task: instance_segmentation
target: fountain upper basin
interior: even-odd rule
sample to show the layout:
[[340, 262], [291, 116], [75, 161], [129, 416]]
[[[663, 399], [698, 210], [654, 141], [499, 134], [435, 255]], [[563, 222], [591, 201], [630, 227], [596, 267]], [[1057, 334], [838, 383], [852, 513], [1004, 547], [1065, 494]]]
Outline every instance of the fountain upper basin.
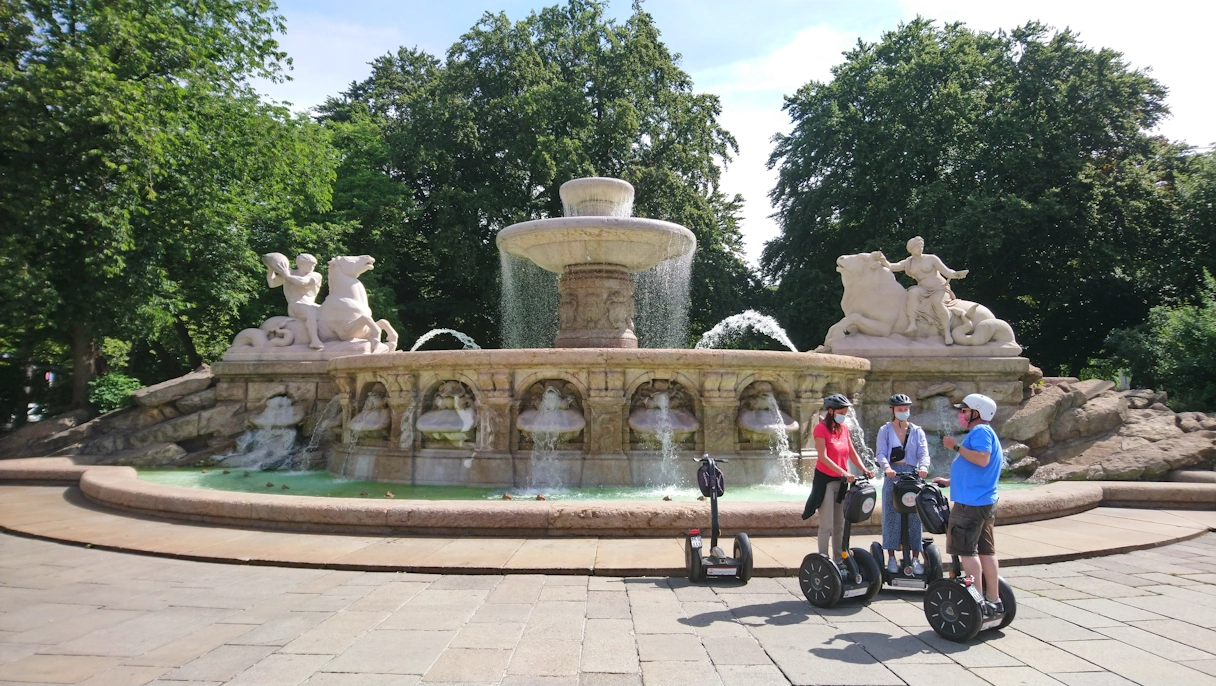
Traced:
[[630, 272], [645, 271], [665, 260], [692, 252], [696, 245], [695, 235], [685, 227], [667, 221], [632, 217], [592, 216], [578, 216], [535, 220], [512, 225], [499, 232], [497, 242], [499, 249], [511, 255], [528, 259], [548, 271], [562, 273], [567, 266], [585, 264], [609, 264], [622, 266]]

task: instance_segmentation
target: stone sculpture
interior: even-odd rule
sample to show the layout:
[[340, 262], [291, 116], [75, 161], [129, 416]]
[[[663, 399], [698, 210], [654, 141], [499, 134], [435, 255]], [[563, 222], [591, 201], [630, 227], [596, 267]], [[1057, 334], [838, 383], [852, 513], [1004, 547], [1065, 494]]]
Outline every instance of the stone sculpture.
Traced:
[[430, 440], [447, 443], [458, 448], [475, 439], [477, 427], [477, 413], [474, 394], [460, 381], [450, 380], [441, 384], [435, 393], [431, 404], [432, 408], [420, 416], [416, 423], [416, 428]]
[[245, 329], [238, 333], [224, 356], [225, 360], [301, 359], [324, 359], [353, 354], [391, 352], [396, 349], [398, 335], [385, 319], [374, 320], [369, 306], [366, 290], [357, 277], [373, 268], [376, 260], [368, 255], [334, 257], [328, 263], [329, 295], [321, 304], [314, 302], [322, 283], [322, 276], [314, 270], [317, 260], [306, 253], [296, 257], [296, 270], [290, 270], [288, 259], [281, 253], [270, 253], [262, 256], [267, 268], [267, 284], [272, 288], [282, 286], [288, 305], [288, 316], [271, 317], [258, 328]]
[[[936, 256], [923, 254], [924, 240], [917, 237], [908, 242], [910, 257], [898, 263], [891, 264], [880, 251], [840, 256], [836, 263], [845, 289], [841, 305], [845, 317], [828, 330], [824, 345], [817, 351], [862, 356], [1007, 357], [1021, 354], [1012, 327], [981, 304], [956, 298], [949, 286], [949, 280], [966, 276], [966, 270], [951, 270]], [[904, 271], [918, 280], [917, 286], [906, 290], [896, 279], [892, 271]]]
[[628, 419], [629, 428], [646, 440], [652, 440], [667, 431], [676, 443], [682, 442], [693, 436], [699, 427], [699, 423], [691, 410], [695, 410], [693, 402], [686, 392], [679, 384], [666, 380], [654, 380], [643, 385], [636, 391]]
[[797, 435], [800, 424], [781, 408], [776, 396], [776, 392], [771, 383], [760, 381], [752, 384], [741, 394], [739, 412], [736, 422], [744, 438], [751, 442], [767, 442], [770, 438], [782, 432]]

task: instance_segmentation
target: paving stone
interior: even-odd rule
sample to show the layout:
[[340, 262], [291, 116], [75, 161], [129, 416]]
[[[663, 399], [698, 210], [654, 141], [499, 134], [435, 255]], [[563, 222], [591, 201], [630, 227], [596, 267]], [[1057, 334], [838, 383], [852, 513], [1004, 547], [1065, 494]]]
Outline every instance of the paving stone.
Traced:
[[544, 585], [544, 578], [540, 576], [512, 576], [505, 577], [494, 589], [485, 600], [486, 603], [494, 604], [503, 603], [512, 604], [525, 603], [530, 604], [536, 602]]
[[985, 646], [990, 646], [1033, 668], [1045, 673], [1066, 672], [1101, 671], [1100, 668], [1052, 645], [1020, 631], [1016, 626], [1012, 625], [1001, 631], [1001, 637], [986, 642]]
[[890, 665], [890, 669], [909, 686], [989, 686], [988, 682], [977, 677], [971, 672], [952, 662], [948, 664], [928, 664], [902, 663]]
[[889, 669], [876, 661], [859, 646], [843, 640], [807, 648], [777, 648], [768, 650], [770, 657], [795, 686], [829, 684], [835, 686], [865, 685], [870, 686], [903, 686], [904, 682]]
[[0, 682], [77, 683], [106, 671], [118, 664], [118, 658], [106, 657], [55, 655], [40, 655], [34, 654], [0, 666]]
[[260, 625], [295, 609], [319, 595], [319, 594], [287, 593], [264, 599], [241, 611], [223, 618], [223, 623], [249, 624]]
[[896, 663], [912, 663], [933, 664], [950, 663], [951, 659], [937, 651], [917, 637], [888, 622], [851, 622], [837, 628], [842, 632], [842, 636], [862, 647], [874, 658], [889, 666]]
[[1068, 686], [1137, 686], [1135, 683], [1110, 672], [1103, 671], [1099, 672], [1067, 673], [1052, 674], [1054, 678]]
[[724, 604], [717, 602], [712, 603], [684, 603], [682, 606], [684, 618], [680, 621], [693, 629], [696, 634], [703, 637], [714, 636], [733, 636], [738, 637], [749, 636], [747, 629]]
[[[578, 679], [579, 686], [642, 686], [640, 669], [637, 673], [611, 673], [581, 672]], [[504, 678], [503, 686], [507, 684]]]
[[0, 630], [17, 633], [44, 627], [46, 624], [70, 619], [100, 608], [100, 604], [92, 605], [57, 603], [36, 603], [22, 606], [18, 606], [10, 603], [0, 602], [0, 609], [8, 610], [0, 613]]
[[1068, 577], [1056, 579], [1055, 582], [1061, 585], [1074, 590], [1084, 592], [1095, 597], [1116, 598], [1153, 594], [1141, 587], [1134, 587], [1125, 585], [1107, 580], [1086, 575], [1081, 577]]
[[1090, 612], [1060, 601], [1044, 598], [1029, 597], [1018, 602], [1019, 610], [1024, 606], [1037, 609], [1052, 616], [1085, 628], [1090, 628], [1121, 625], [1119, 621]]
[[1193, 625], [1210, 629], [1216, 629], [1216, 613], [1210, 608], [1177, 598], [1162, 596], [1142, 597], [1122, 598], [1120, 602], [1167, 617], [1182, 621]]
[[509, 650], [514, 648], [521, 637], [525, 623], [471, 623], [465, 625], [456, 635], [449, 647], [466, 649], [488, 649]]
[[474, 648], [459, 648], [453, 647], [444, 651], [423, 678], [423, 683], [444, 683], [495, 684], [501, 679], [511, 658], [512, 651], [508, 649]]
[[445, 575], [430, 584], [429, 590], [481, 590], [490, 591], [494, 589], [504, 580], [504, 576], [492, 575], [457, 575]]
[[1115, 640], [1095, 640], [1091, 641], [1068, 641], [1060, 643], [1059, 647], [1103, 668], [1144, 686], [1175, 686], [1182, 683], [1191, 686], [1216, 686], [1216, 678], [1178, 664], [1140, 649]]
[[348, 649], [324, 666], [323, 671], [383, 674], [409, 674], [422, 675], [426, 673], [455, 636], [455, 631], [401, 631], [377, 629], [367, 633]]
[[274, 646], [254, 645], [222, 645], [170, 672], [164, 676], [164, 680], [199, 681], [227, 681], [264, 658], [275, 650]]
[[1201, 628], [1191, 624], [1175, 619], [1151, 620], [1150, 621], [1132, 622], [1132, 625], [1181, 644], [1193, 647], [1205, 652], [1216, 655], [1216, 631]]
[[332, 571], [310, 581], [301, 584], [291, 589], [290, 593], [320, 594], [342, 585], [360, 575], [362, 572], [348, 571]]
[[563, 585], [547, 585], [541, 589], [540, 598], [541, 601], [586, 601], [588, 596], [588, 591], [585, 586]]
[[712, 662], [719, 667], [730, 665], [772, 665], [772, 661], [764, 650], [752, 636], [735, 637], [731, 636], [709, 636], [700, 638], [702, 643]]
[[641, 661], [700, 661], [709, 659], [698, 636], [686, 634], [645, 634], [637, 636], [638, 653]]
[[1140, 628], [1131, 626], [1094, 629], [1098, 632], [1108, 637], [1139, 648], [1164, 658], [1175, 661], [1182, 661], [1212, 659], [1214, 655], [1157, 635]]
[[1216, 659], [1204, 659], [1206, 660], [1186, 661], [1179, 662], [1179, 664], [1204, 673], [1209, 675], [1216, 676]]
[[527, 623], [534, 607], [530, 604], [493, 604], [487, 603], [480, 606], [469, 620], [470, 623], [498, 623], [502, 622], [513, 623]]
[[76, 639], [101, 629], [108, 628], [145, 614], [139, 611], [113, 610], [103, 608], [90, 611], [72, 618], [71, 620], [51, 623], [10, 636], [6, 641], [13, 643], [25, 643], [55, 645]]
[[241, 645], [264, 645], [283, 646], [295, 639], [332, 616], [333, 613], [293, 611], [278, 616], [256, 628], [231, 640], [230, 643]]
[[714, 686], [722, 683], [717, 671], [714, 667], [706, 662], [647, 662], [642, 664], [642, 680], [645, 686]]
[[318, 672], [313, 675], [302, 686], [415, 686], [422, 677], [414, 675]]
[[331, 655], [280, 654], [269, 656], [246, 670], [230, 681], [224, 686], [296, 686], [302, 683], [332, 659]]
[[632, 628], [632, 622], [628, 619], [588, 619], [585, 626], [580, 662], [580, 671], [595, 673], [636, 673], [640, 670], [637, 644]]
[[1134, 575], [1114, 570], [1100, 569], [1087, 573], [1088, 577], [1098, 578], [1134, 588], [1153, 585], [1156, 583]]
[[578, 674], [581, 655], [581, 642], [577, 640], [530, 640], [526, 638], [517, 647], [507, 668], [508, 674], [530, 676], [572, 676]]
[[579, 675], [555, 676], [531, 676], [506, 674], [498, 686], [579, 686]]
[[131, 666], [121, 665], [96, 675], [80, 683], [80, 686], [143, 686], [169, 671], [169, 668], [163, 667]]
[[280, 651], [281, 653], [316, 654], [337, 655], [349, 648], [358, 638], [374, 628], [390, 615], [386, 612], [359, 612], [347, 611], [334, 614], [289, 642]]
[[612, 618], [621, 619], [630, 617], [630, 607], [628, 597], [625, 592], [609, 591], [588, 591], [586, 600], [587, 604], [586, 613], [587, 618]]
[[1060, 641], [1101, 639], [1101, 635], [1092, 631], [1063, 620], [1054, 617], [1038, 619], [1023, 619], [1019, 617], [1016, 620], [1016, 629], [1041, 641], [1054, 644]]
[[939, 636], [932, 630], [928, 629], [918, 633], [917, 637], [961, 666], [966, 668], [1022, 666], [1022, 662], [986, 643], [959, 644], [947, 640]]
[[370, 593], [350, 604], [346, 609], [350, 611], [379, 612], [394, 612], [428, 586], [428, 583], [391, 581], [377, 587]]
[[789, 682], [778, 668], [770, 662], [766, 664], [717, 664], [718, 675], [724, 686], [788, 686]]
[[1081, 599], [1091, 599], [1097, 596], [1070, 588], [1061, 588], [1056, 590], [1045, 590], [1035, 591], [1031, 597], [1036, 596], [1055, 600], [1066, 601]]
[[990, 667], [986, 668], [974, 668], [972, 673], [994, 686], [1059, 686], [1060, 682], [1050, 676], [1029, 667]]
[[61, 643], [43, 652], [58, 654], [129, 657], [138, 656], [189, 634], [222, 618], [228, 612], [216, 609], [171, 607], [154, 613], [145, 613], [116, 625], [95, 631], [73, 640]]
[[212, 624], [180, 639], [159, 647], [142, 655], [125, 659], [124, 664], [158, 667], [179, 667], [197, 658], [253, 629], [252, 625], [228, 624]]

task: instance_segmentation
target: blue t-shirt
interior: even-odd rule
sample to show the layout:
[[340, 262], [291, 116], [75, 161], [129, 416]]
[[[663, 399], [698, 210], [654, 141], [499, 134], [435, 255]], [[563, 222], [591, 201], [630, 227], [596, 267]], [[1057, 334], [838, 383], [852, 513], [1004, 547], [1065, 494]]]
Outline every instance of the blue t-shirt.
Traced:
[[988, 464], [984, 467], [977, 466], [960, 455], [954, 458], [951, 467], [950, 498], [955, 502], [972, 506], [987, 506], [997, 502], [997, 485], [1003, 462], [1003, 457], [999, 438], [989, 424], [979, 424], [969, 431], [961, 444], [962, 448], [989, 453], [990, 457]]

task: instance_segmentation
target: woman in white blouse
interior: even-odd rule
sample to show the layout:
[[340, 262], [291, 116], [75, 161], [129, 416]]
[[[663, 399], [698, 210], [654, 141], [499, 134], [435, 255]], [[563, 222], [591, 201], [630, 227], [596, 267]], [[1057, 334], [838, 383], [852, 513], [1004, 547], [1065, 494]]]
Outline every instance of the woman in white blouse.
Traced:
[[[893, 504], [894, 483], [898, 474], [915, 472], [921, 479], [927, 476], [930, 465], [927, 437], [923, 429], [909, 421], [912, 401], [907, 395], [897, 394], [890, 397], [889, 402], [893, 418], [878, 431], [876, 457], [880, 468], [884, 470], [885, 482], [883, 488], [883, 547], [889, 554], [887, 569], [892, 573], [899, 572], [899, 563], [895, 555], [901, 548], [901, 519]], [[914, 575], [924, 573], [920, 555], [923, 550], [922, 525], [919, 517], [909, 516], [909, 536], [913, 559], [912, 566]]]

